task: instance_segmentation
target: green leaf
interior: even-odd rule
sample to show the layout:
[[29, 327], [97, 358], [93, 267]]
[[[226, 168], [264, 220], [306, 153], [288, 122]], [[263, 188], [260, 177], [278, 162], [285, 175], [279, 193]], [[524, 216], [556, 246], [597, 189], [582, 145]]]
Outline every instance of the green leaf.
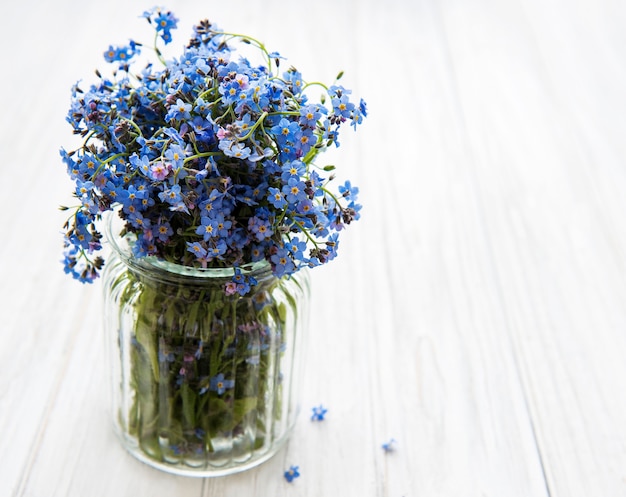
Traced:
[[196, 424], [195, 419], [195, 407], [197, 396], [191, 391], [190, 386], [184, 383], [181, 387], [181, 395], [183, 406], [184, 425], [191, 428], [195, 427]]
[[234, 402], [234, 417], [233, 421], [235, 426], [239, 424], [244, 418], [248, 414], [256, 409], [257, 405], [257, 397], [247, 397], [243, 398], [237, 399]]
[[285, 322], [287, 317], [287, 309], [284, 303], [281, 302], [277, 307], [279, 318], [281, 322]]

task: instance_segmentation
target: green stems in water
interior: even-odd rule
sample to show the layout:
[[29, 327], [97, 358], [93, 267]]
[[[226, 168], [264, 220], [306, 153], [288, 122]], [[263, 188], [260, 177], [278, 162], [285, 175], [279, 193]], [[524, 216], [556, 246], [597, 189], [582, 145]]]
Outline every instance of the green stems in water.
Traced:
[[251, 458], [255, 452], [269, 451], [276, 438], [283, 436], [286, 413], [283, 403], [284, 375], [290, 374], [292, 358], [288, 350], [295, 338], [293, 332], [298, 316], [299, 299], [284, 288], [289, 285], [301, 293], [302, 288], [294, 277], [287, 282], [271, 276], [262, 281], [246, 296], [226, 295], [223, 288], [223, 279], [187, 285], [161, 281], [126, 269], [113, 284], [113, 293], [117, 295], [120, 354], [124, 374], [121, 379], [124, 400], [120, 401], [119, 423], [146, 457], [167, 464], [183, 464], [189, 467], [217, 466]]

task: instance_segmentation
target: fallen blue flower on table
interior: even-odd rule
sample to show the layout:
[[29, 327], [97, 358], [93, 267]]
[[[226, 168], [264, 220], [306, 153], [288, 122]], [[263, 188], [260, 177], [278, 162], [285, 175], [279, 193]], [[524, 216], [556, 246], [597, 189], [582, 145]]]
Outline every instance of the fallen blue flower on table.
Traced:
[[320, 404], [318, 407], [313, 407], [312, 409], [312, 413], [311, 420], [314, 421], [323, 421], [326, 413], [327, 413], [327, 409], [323, 407], [324, 406]]
[[290, 470], [285, 471], [284, 476], [287, 481], [287, 482], [291, 483], [294, 479], [300, 476], [299, 470], [299, 466], [293, 466], [293, 465], [288, 469]]
[[396, 440], [392, 438], [388, 441], [382, 444], [382, 447], [383, 449], [386, 453], [394, 451], [395, 449]]

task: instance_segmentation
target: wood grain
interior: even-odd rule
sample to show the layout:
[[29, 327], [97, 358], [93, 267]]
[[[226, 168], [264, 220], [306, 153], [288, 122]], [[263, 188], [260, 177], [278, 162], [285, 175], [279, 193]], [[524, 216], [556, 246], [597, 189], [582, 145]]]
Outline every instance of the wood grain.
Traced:
[[[4, 7], [2, 101], [0, 140], [2, 153], [0, 282], [0, 495], [9, 497], [142, 496], [429, 496], [613, 497], [626, 494], [626, 192], [626, 34], [626, 3], [608, 0], [455, 0], [319, 1], [313, 4], [253, 1], [240, 5], [191, 0], [173, 8], [181, 18], [178, 40], [184, 43], [192, 23], [206, 16], [225, 29], [254, 34], [287, 57], [310, 79], [328, 80], [345, 69], [343, 84], [368, 101], [369, 117], [357, 134], [346, 130], [325, 160], [339, 166], [339, 176], [360, 186], [363, 218], [343, 235], [338, 260], [312, 273], [314, 314], [309, 335], [301, 417], [289, 445], [269, 462], [244, 474], [208, 480], [176, 477], [152, 470], [127, 455], [112, 434], [105, 399], [107, 375], [102, 362], [100, 286], [84, 287], [64, 277], [60, 263], [62, 214], [55, 207], [68, 201], [71, 189], [57, 152], [70, 142], [70, 128], [63, 123], [72, 83], [90, 77], [108, 43], [122, 43], [145, 28], [137, 16], [152, 3], [113, 0], [105, 5], [66, 0], [40, 5], [27, 0]], [[323, 424], [309, 421], [310, 408], [321, 403], [330, 409]], [[291, 464], [299, 465], [302, 476], [290, 485], [280, 475]], [[394, 437], [398, 450], [385, 455], [380, 444]]]

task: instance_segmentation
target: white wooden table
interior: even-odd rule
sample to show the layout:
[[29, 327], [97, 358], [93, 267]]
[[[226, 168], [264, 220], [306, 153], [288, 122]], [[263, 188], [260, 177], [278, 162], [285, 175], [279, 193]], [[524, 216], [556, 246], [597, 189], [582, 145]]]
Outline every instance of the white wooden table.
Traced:
[[[80, 78], [89, 81], [106, 47], [150, 32], [138, 15], [152, 4], [144, 0], [95, 2], [22, 0], [2, 6], [1, 59], [0, 162], [0, 497], [310, 496], [616, 497], [626, 495], [626, 6], [621, 0], [320, 0], [313, 2], [225, 2], [188, 0], [172, 7], [180, 19], [174, 45], [185, 44], [193, 23], [207, 16], [223, 28], [255, 35], [286, 56], [309, 79], [331, 80], [340, 69], [346, 70], [343, 83], [368, 101], [370, 114], [359, 133], [343, 132], [341, 148], [329, 153], [328, 161], [339, 165], [339, 174], [361, 187], [362, 219], [344, 234], [338, 260], [313, 272], [315, 309], [308, 343], [302, 414], [290, 443], [274, 459], [247, 473], [216, 479], [193, 479], [162, 474], [129, 457], [114, 438], [106, 412], [100, 285], [85, 287], [64, 276], [60, 262], [62, 213], [55, 209], [69, 198], [71, 187], [57, 150], [69, 142], [70, 128], [64, 122], [71, 85]], [[329, 409], [324, 423], [309, 421], [310, 408], [321, 403]], [[299, 465], [302, 476], [289, 485], [281, 473], [292, 464]], [[386, 455], [380, 445], [393, 436], [398, 450]]]

